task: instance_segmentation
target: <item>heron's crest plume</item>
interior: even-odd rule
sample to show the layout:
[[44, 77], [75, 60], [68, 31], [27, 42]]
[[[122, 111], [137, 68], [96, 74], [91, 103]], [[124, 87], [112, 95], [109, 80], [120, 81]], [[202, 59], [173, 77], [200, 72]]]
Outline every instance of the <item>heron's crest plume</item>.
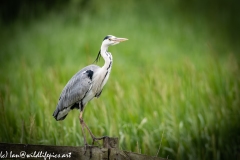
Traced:
[[96, 61], [96, 64], [99, 60], [100, 62], [101, 54], [101, 49], [98, 53], [97, 57], [94, 62], [95, 63]]
[[[96, 61], [96, 64], [99, 60], [100, 62], [101, 54], [101, 49], [98, 53], [97, 57], [93, 63], [95, 63]], [[107, 39], [113, 35], [107, 35], [103, 40], [103, 41]]]

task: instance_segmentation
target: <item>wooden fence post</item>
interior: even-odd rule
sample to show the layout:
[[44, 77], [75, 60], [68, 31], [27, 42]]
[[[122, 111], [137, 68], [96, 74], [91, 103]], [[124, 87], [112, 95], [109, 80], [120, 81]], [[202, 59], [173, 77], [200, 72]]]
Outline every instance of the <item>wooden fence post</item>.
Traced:
[[88, 147], [85, 151], [85, 147], [63, 146], [40, 145], [26, 144], [18, 144], [4, 143], [0, 143], [0, 159], [24, 159], [28, 160], [32, 159], [47, 160], [53, 159], [64, 160], [70, 159], [69, 160], [105, 160], [146, 160], [144, 159], [151, 160], [165, 160], [162, 158], [149, 156], [120, 150], [118, 147], [118, 138], [105, 137], [103, 141], [103, 148], [96, 146]]
[[118, 149], [118, 144], [119, 146], [118, 142], [119, 144], [118, 139], [119, 138], [105, 137], [103, 140], [103, 148], [114, 148]]

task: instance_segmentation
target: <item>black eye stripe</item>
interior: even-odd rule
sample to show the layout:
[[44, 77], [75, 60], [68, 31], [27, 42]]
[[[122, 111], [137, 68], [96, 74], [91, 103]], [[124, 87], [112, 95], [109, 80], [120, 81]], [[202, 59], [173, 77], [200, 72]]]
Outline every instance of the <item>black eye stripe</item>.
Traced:
[[106, 36], [103, 40], [108, 39], [110, 39], [110, 36]]

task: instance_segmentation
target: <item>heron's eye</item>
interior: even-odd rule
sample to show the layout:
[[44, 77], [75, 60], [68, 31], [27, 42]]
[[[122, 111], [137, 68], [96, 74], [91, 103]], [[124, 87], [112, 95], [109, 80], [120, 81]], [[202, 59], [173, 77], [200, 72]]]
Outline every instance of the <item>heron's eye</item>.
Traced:
[[108, 40], [111, 41], [110, 37]]

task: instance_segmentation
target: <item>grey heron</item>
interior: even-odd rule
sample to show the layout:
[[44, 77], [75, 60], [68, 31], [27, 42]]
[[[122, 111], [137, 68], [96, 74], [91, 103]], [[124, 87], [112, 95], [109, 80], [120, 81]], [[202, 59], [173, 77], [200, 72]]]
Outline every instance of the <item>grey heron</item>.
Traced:
[[85, 147], [88, 145], [86, 139], [84, 131], [85, 126], [93, 140], [92, 145], [97, 140], [103, 139], [104, 137], [97, 138], [93, 135], [91, 131], [85, 123], [83, 119], [83, 112], [86, 105], [91, 100], [95, 97], [99, 97], [101, 95], [103, 88], [107, 81], [109, 77], [111, 70], [113, 60], [112, 56], [110, 52], [108, 52], [108, 47], [120, 43], [129, 39], [124, 38], [120, 38], [110, 35], [109, 35], [104, 38], [99, 52], [95, 61], [99, 60], [100, 56], [102, 56], [105, 62], [102, 67], [92, 64], [83, 68], [79, 71], [71, 78], [63, 89], [58, 102], [56, 109], [53, 114], [54, 118], [58, 121], [60, 120], [64, 120], [68, 114], [70, 110], [75, 109], [75, 108], [80, 110], [79, 118], [82, 129]]

